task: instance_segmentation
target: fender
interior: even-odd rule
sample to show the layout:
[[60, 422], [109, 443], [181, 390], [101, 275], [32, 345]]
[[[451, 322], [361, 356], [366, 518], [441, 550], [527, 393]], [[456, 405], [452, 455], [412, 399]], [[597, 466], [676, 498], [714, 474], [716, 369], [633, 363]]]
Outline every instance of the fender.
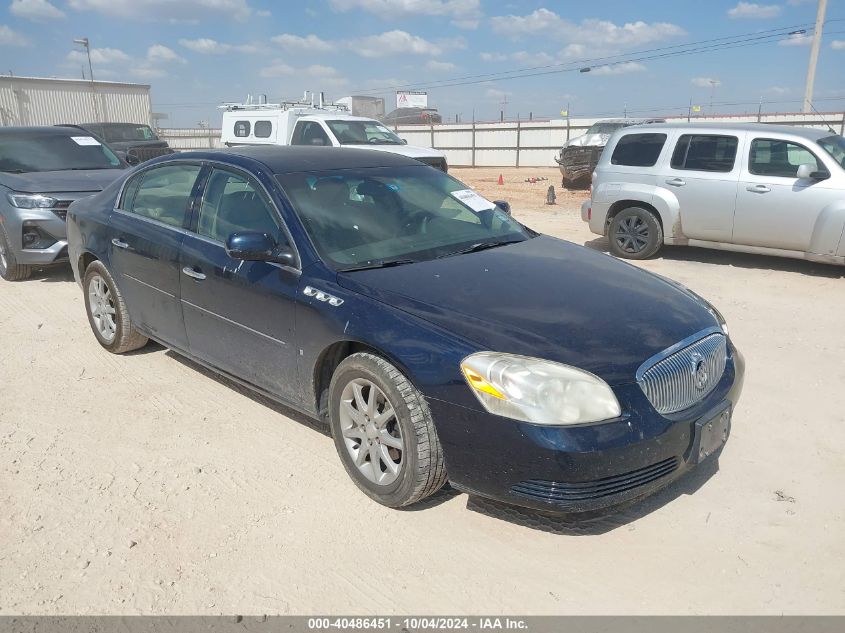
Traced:
[[840, 256], [845, 256], [845, 200], [837, 200], [827, 205], [818, 216], [813, 231], [808, 252], [825, 256], [835, 255]]
[[679, 202], [674, 193], [664, 188], [642, 183], [620, 182], [608, 182], [600, 185], [593, 193], [593, 200], [591, 226], [591, 230], [595, 233], [606, 235], [608, 223], [607, 219], [611, 208], [621, 202], [629, 202], [633, 205], [643, 203], [650, 205], [657, 211], [664, 229], [664, 242], [670, 244], [684, 243], [686, 239], [682, 231]]

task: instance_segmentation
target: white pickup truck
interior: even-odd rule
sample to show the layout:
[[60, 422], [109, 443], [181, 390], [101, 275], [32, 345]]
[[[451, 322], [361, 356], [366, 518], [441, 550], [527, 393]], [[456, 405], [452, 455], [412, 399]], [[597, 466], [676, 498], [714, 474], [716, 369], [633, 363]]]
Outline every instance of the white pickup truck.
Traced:
[[411, 146], [383, 124], [377, 120], [349, 115], [345, 107], [334, 105], [315, 106], [293, 103], [269, 104], [230, 104], [223, 105], [222, 141], [227, 147], [243, 145], [297, 145], [350, 147], [390, 152], [413, 158], [446, 172], [448, 167], [445, 154], [433, 148]]

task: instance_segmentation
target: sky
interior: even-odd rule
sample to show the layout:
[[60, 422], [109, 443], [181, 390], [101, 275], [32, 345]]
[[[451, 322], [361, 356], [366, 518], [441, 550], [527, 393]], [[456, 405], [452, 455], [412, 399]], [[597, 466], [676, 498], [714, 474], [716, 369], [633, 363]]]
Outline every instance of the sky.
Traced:
[[[200, 121], [220, 125], [220, 102], [242, 101], [249, 95], [266, 94], [271, 101], [300, 99], [304, 90], [324, 91], [330, 99], [358, 93], [385, 97], [387, 111], [395, 106], [395, 89], [426, 88], [430, 105], [439, 109], [445, 120], [491, 120], [500, 118], [559, 118], [563, 109], [571, 116], [654, 116], [686, 113], [690, 103], [719, 112], [756, 112], [761, 99], [766, 112], [800, 110], [818, 0], [687, 0], [635, 2], [628, 0], [557, 1], [431, 0], [119, 0], [1, 0], [7, 6], [0, 8], [0, 72], [24, 76], [82, 77], [88, 59], [73, 38], [89, 37], [95, 79], [150, 83], [154, 111], [168, 114], [165, 126], [195, 127]], [[814, 94], [816, 108], [822, 112], [845, 109], [845, 0], [829, 0]], [[695, 47], [736, 42], [742, 46], [677, 55], [680, 46], [735, 36]], [[509, 72], [509, 80], [494, 75]]]

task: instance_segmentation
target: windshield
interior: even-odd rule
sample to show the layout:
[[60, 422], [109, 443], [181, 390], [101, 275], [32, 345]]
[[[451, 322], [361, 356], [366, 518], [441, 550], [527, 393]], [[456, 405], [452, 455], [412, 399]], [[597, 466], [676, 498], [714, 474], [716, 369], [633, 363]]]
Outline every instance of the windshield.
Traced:
[[81, 131], [78, 136], [36, 134], [3, 134], [0, 138], [0, 171], [17, 173], [74, 170], [118, 169], [123, 168], [120, 159], [108, 148], [92, 137]]
[[107, 143], [124, 142], [153, 141], [158, 140], [151, 128], [147, 125], [135, 124], [106, 124], [98, 125], [94, 124], [87, 127], [93, 132], [100, 135]]
[[845, 138], [840, 135], [834, 135], [832, 136], [823, 138], [817, 141], [820, 146], [829, 154], [833, 157], [833, 158], [841, 167], [845, 168]]
[[462, 183], [439, 171], [425, 166], [411, 166], [398, 168], [347, 169], [332, 171], [284, 174], [277, 177], [323, 260], [340, 270], [382, 263], [420, 261], [456, 254], [462, 250], [480, 247], [494, 247], [499, 244], [528, 239], [537, 235]]
[[404, 142], [395, 134], [381, 123], [377, 121], [333, 120], [328, 120], [327, 124], [341, 145], [359, 144], [400, 145]]
[[621, 123], [616, 123], [600, 122], [592, 125], [588, 130], [586, 134], [590, 135], [599, 134], [604, 134], [609, 135], [626, 126]]

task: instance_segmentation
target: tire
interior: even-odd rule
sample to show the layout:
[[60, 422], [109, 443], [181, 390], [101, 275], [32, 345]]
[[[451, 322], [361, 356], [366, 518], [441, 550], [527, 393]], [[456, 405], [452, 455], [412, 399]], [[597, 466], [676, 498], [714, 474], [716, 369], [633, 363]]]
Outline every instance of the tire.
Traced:
[[[434, 493], [446, 483], [447, 477], [443, 453], [428, 406], [422, 395], [399, 370], [382, 358], [370, 353], [356, 353], [343, 360], [334, 372], [329, 390], [329, 421], [337, 452], [348, 474], [362, 491], [380, 504], [395, 508], [410, 505]], [[388, 404], [395, 414], [380, 421], [379, 417], [388, 412]], [[374, 409], [368, 411], [367, 406], [375, 395]], [[377, 455], [378, 465], [373, 468], [373, 455]], [[395, 467], [395, 471], [389, 467], [388, 458]], [[369, 449], [364, 442], [371, 442]]]
[[620, 258], [639, 260], [650, 258], [656, 254], [663, 245], [663, 232], [661, 224], [655, 214], [645, 208], [637, 207], [629, 207], [619, 212], [611, 221], [608, 232], [611, 253]]
[[24, 280], [30, 277], [33, 270], [31, 266], [18, 264], [15, 256], [11, 248], [10, 243], [4, 226], [0, 223], [0, 277], [7, 281], [17, 281]]
[[125, 302], [110, 273], [100, 261], [93, 261], [85, 270], [83, 284], [84, 299], [86, 311], [91, 328], [97, 340], [104, 348], [113, 353], [120, 354], [144, 347], [148, 342], [148, 338], [137, 332], [132, 325]]

